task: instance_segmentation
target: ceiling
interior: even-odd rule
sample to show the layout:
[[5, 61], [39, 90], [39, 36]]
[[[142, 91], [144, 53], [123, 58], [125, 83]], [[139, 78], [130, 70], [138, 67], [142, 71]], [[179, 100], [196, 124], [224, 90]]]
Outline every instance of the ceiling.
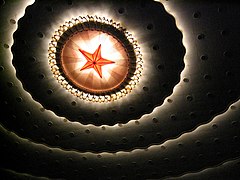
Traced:
[[[229, 1], [217, 1], [167, 0], [153, 1], [147, 0], [133, 1], [55, 0], [49, 1], [31, 0], [13, 1], [1, 0], [0, 5], [0, 93], [1, 97], [0, 140], [1, 153], [0, 176], [4, 179], [238, 179], [240, 164], [240, 123], [240, 104], [239, 100], [240, 88], [239, 76], [240, 61], [239, 10], [240, 4]], [[53, 35], [60, 25], [74, 18], [86, 15], [104, 17], [121, 23], [136, 39], [141, 50], [143, 65], [142, 75], [138, 83], [131, 93], [116, 101], [105, 103], [90, 102], [79, 98], [68, 92], [57, 81], [53, 76], [48, 60], [48, 49]]]

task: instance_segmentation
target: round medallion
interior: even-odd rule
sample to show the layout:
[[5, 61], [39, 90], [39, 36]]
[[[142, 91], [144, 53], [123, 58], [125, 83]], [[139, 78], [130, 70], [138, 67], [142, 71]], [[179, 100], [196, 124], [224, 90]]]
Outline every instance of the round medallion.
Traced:
[[100, 102], [108, 102], [116, 100], [131, 92], [138, 82], [141, 75], [142, 67], [142, 56], [140, 53], [140, 48], [137, 44], [137, 42], [128, 31], [120, 26], [120, 24], [104, 18], [88, 16], [86, 17], [80, 17], [67, 22], [56, 31], [49, 46], [49, 62], [53, 73], [58, 82], [71, 93], [87, 101]]
[[71, 37], [66, 43], [62, 51], [61, 58], [61, 64], [63, 71], [66, 76], [75, 86], [88, 92], [97, 94], [106, 92], [110, 92], [120, 86], [127, 76], [128, 73], [129, 63], [128, 57], [125, 49], [119, 41], [110, 35], [106, 33], [100, 31], [92, 30], [85, 31], [79, 32]]

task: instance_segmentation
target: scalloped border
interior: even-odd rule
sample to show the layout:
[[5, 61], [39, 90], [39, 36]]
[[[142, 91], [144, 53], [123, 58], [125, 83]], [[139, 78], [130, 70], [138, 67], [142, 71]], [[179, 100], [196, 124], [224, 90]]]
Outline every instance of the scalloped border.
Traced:
[[[142, 73], [143, 69], [143, 62], [142, 55], [140, 52], [140, 48], [137, 42], [134, 38], [133, 35], [120, 25], [120, 23], [115, 22], [111, 19], [106, 19], [105, 17], [91, 16], [88, 15], [84, 17], [79, 16], [78, 18], [73, 18], [69, 21], [67, 21], [62, 25], [59, 28], [54, 34], [49, 44], [48, 55], [49, 64], [54, 77], [61, 85], [64, 88], [73, 95], [81, 99], [86, 101], [102, 103], [111, 102], [119, 99], [125, 96], [131, 92], [135, 88], [138, 83]], [[120, 86], [110, 91], [108, 91], [103, 94], [96, 94], [88, 92], [83, 89], [80, 89], [75, 86], [65, 77], [64, 72], [61, 71], [61, 67], [58, 66], [59, 62], [58, 53], [59, 53], [59, 49], [58, 45], [61, 39], [65, 32], [70, 30], [75, 27], [88, 23], [90, 24], [94, 22], [109, 26], [123, 33], [128, 42], [133, 49], [128, 49], [124, 43], [125, 50], [126, 49], [128, 54], [132, 53], [134, 56], [129, 58], [129, 62], [130, 66], [132, 57], [135, 61], [135, 69], [131, 73], [131, 66], [127, 76], [127, 77]], [[94, 28], [87, 28], [89, 29], [94, 30]]]

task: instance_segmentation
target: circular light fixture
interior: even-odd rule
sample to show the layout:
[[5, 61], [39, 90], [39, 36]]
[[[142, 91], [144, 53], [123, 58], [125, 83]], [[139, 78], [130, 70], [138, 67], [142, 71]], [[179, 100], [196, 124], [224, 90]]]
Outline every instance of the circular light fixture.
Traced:
[[93, 102], [110, 102], [121, 98], [131, 92], [138, 82], [143, 68], [142, 54], [140, 52], [140, 48], [131, 33], [112, 20], [95, 16], [91, 16], [81, 17], [81, 16], [67, 22], [63, 25], [55, 32], [49, 45], [49, 63], [54, 76], [62, 86], [74, 95], [81, 99]]

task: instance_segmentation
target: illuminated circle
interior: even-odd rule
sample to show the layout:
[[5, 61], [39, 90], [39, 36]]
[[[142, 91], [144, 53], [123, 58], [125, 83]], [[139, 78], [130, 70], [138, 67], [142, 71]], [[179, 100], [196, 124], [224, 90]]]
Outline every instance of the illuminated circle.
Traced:
[[[128, 57], [125, 49], [117, 39], [106, 33], [99, 31], [90, 30], [86, 31], [79, 32], [74, 35], [67, 41], [62, 50], [61, 59], [61, 64], [63, 71], [66, 76], [75, 86], [88, 92], [94, 93], [98, 93], [107, 92], [120, 86], [127, 76], [129, 66]], [[94, 52], [98, 57], [93, 58]], [[92, 53], [83, 52], [87, 50]], [[96, 58], [96, 61], [93, 60]]]
[[62, 86], [74, 95], [85, 100], [95, 102], [109, 102], [119, 99], [132, 91], [138, 82], [141, 75], [143, 61], [140, 52], [140, 48], [137, 43], [137, 42], [128, 31], [120, 26], [120, 24], [104, 18], [88, 16], [86, 17], [79, 17], [68, 22], [61, 26], [55, 33], [49, 46], [49, 63], [54, 76]]

